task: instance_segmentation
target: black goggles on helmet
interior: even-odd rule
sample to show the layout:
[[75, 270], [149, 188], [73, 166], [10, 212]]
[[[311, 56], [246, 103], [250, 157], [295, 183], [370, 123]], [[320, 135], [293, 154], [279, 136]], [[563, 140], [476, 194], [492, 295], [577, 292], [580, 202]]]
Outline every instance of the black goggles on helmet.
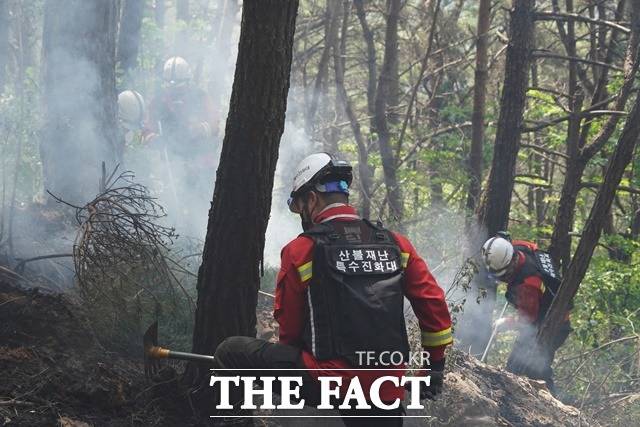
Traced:
[[316, 191], [325, 193], [338, 192], [349, 195], [348, 189], [351, 184], [353, 178], [352, 173], [352, 167], [348, 162], [341, 160], [331, 160], [328, 164], [321, 169], [306, 183], [297, 190], [291, 192], [290, 196], [287, 201], [288, 206], [290, 211], [297, 213], [295, 206], [294, 200], [301, 195], [309, 191]]

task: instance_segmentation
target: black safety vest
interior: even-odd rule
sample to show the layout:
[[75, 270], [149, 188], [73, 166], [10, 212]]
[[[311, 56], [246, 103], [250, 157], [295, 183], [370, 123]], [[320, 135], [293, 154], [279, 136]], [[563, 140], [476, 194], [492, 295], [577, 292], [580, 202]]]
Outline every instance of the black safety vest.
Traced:
[[362, 352], [378, 355], [383, 352], [401, 352], [404, 360], [408, 360], [409, 347], [404, 315], [404, 298], [402, 286], [403, 271], [401, 251], [391, 232], [366, 220], [330, 221], [315, 226], [303, 234], [314, 240], [312, 275], [307, 291], [307, 317], [303, 336], [305, 348], [319, 360], [345, 358], [354, 366], [367, 367], [367, 359]]
[[517, 308], [517, 293], [519, 288], [527, 277], [534, 276], [540, 277], [544, 285], [544, 290], [536, 324], [541, 323], [545, 316], [557, 292], [561, 282], [561, 276], [557, 268], [553, 262], [549, 253], [541, 250], [534, 250], [527, 246], [514, 245], [514, 250], [521, 252], [525, 258], [524, 264], [518, 272], [509, 282], [506, 294], [506, 299]]

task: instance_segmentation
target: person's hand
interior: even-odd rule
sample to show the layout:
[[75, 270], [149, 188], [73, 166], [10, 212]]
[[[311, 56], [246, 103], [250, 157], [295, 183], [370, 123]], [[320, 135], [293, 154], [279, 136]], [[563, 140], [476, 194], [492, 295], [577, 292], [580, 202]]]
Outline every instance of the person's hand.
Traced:
[[142, 137], [142, 141], [144, 145], [148, 145], [153, 143], [159, 136], [157, 133], [153, 132], [149, 132], [147, 133], [143, 133]]
[[504, 317], [497, 319], [494, 323], [494, 328], [498, 331], [504, 331], [511, 330], [515, 329], [517, 322], [515, 318], [513, 317]]
[[445, 360], [444, 357], [441, 361], [425, 364], [424, 368], [430, 370], [425, 373], [430, 377], [429, 385], [428, 386], [424, 383], [420, 383], [420, 400], [430, 399], [428, 400], [435, 400], [435, 396], [439, 395], [442, 391], [443, 387], [444, 375]]

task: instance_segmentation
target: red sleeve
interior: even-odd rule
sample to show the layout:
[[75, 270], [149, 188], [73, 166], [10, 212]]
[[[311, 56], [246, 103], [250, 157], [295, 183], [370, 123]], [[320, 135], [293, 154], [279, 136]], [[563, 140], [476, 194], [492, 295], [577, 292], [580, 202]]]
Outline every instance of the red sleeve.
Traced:
[[415, 314], [418, 319], [422, 335], [422, 343], [425, 350], [429, 351], [432, 361], [440, 361], [444, 356], [445, 348], [452, 343], [451, 319], [448, 307], [445, 299], [444, 292], [430, 272], [426, 264], [417, 253], [415, 249], [405, 237], [395, 234], [402, 252], [403, 264], [406, 264], [403, 283], [405, 296], [409, 299]]
[[274, 317], [279, 325], [279, 340], [281, 343], [298, 346], [301, 340], [304, 326], [305, 306], [305, 285], [300, 278], [299, 267], [305, 264], [297, 265], [293, 255], [298, 255], [300, 248], [296, 248], [297, 239], [282, 250], [281, 257], [281, 267], [277, 277], [274, 307]]
[[541, 278], [537, 276], [528, 276], [518, 288], [516, 299], [516, 303], [520, 317], [528, 322], [532, 323], [536, 321], [539, 313], [540, 303], [543, 294], [542, 289], [543, 282]]

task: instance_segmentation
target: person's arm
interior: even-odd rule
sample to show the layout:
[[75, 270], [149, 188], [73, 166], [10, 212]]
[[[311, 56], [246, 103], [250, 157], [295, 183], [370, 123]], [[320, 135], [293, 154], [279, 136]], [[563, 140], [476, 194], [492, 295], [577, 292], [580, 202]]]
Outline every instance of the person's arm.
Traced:
[[209, 139], [210, 138], [217, 133], [217, 122], [212, 100], [211, 99], [206, 92], [198, 89], [195, 93], [197, 97], [200, 108], [198, 110], [198, 114], [190, 120], [189, 129], [192, 137], [197, 138]]
[[396, 235], [403, 253], [403, 264], [406, 264], [403, 283], [405, 295], [409, 300], [418, 319], [422, 337], [422, 346], [430, 355], [430, 362], [436, 364], [444, 359], [446, 347], [452, 343], [451, 318], [443, 291], [429, 270], [425, 262], [418, 254], [409, 241], [402, 236]]
[[295, 264], [291, 253], [292, 249], [290, 244], [283, 249], [281, 256], [281, 267], [277, 277], [276, 286], [274, 308], [274, 317], [279, 325], [279, 342], [290, 345], [299, 346], [301, 341], [304, 326], [305, 304], [305, 289], [298, 270]]
[[153, 99], [149, 106], [147, 110], [145, 119], [143, 124], [142, 133], [142, 140], [144, 144], [150, 143], [160, 135], [161, 131], [159, 128], [159, 112], [158, 99]]
[[518, 308], [518, 317], [520, 322], [533, 323], [537, 320], [539, 314], [540, 304], [544, 290], [543, 280], [537, 276], [530, 276], [525, 279], [523, 283], [519, 285], [516, 297], [516, 304]]

